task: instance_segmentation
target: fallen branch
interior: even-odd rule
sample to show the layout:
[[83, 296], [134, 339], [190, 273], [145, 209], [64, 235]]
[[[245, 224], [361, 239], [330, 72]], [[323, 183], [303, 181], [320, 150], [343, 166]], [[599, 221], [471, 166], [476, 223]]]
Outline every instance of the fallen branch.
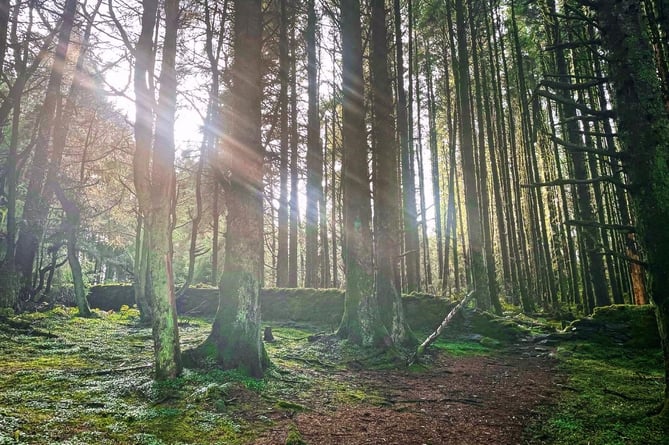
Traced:
[[446, 326], [451, 322], [453, 318], [469, 301], [474, 295], [475, 291], [471, 291], [464, 297], [462, 301], [455, 306], [448, 314], [439, 326], [433, 333], [429, 335], [423, 343], [419, 345], [415, 352], [408, 362], [409, 367], [421, 358], [426, 348], [436, 341], [442, 333]]
[[141, 370], [152, 368], [154, 366], [151, 364], [147, 364], [141, 365], [136, 366], [106, 369], [95, 371], [86, 371], [81, 373], [80, 375], [91, 376], [97, 376], [106, 375], [125, 372]]
[[483, 401], [476, 399], [465, 399], [443, 398], [433, 398], [429, 399], [399, 399], [395, 400], [391, 399], [385, 399], [391, 404], [402, 404], [425, 403], [458, 403], [472, 405], [479, 405], [483, 404]]
[[625, 394], [605, 387], [603, 390], [604, 393], [616, 396], [628, 401], [649, 401], [648, 399], [640, 397], [630, 396], [629, 396]]

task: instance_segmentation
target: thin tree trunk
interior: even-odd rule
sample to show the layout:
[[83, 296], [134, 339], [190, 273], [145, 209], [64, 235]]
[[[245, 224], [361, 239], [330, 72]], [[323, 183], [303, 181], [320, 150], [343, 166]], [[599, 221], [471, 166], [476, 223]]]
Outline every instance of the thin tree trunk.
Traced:
[[290, 64], [288, 48], [288, 23], [287, 0], [280, 0], [279, 39], [279, 89], [280, 163], [279, 170], [280, 182], [277, 243], [277, 287], [288, 287], [288, 279], [289, 258], [288, 250], [289, 213], [288, 192], [288, 164], [289, 160], [288, 121], [288, 88]]
[[327, 198], [328, 181], [335, 179], [329, 179], [327, 162], [328, 132], [328, 123], [326, 118], [324, 124], [325, 135], [323, 143], [321, 155], [323, 161], [321, 166], [322, 168], [323, 181], [319, 204], [319, 231], [321, 254], [321, 276], [320, 287], [325, 288], [331, 287], [331, 278], [329, 240], [327, 231], [328, 227], [328, 221], [327, 206], [326, 202]]
[[73, 280], [75, 301], [79, 312], [79, 316], [84, 317], [91, 317], [91, 312], [87, 301], [82, 269], [78, 256], [77, 243], [77, 236], [80, 224], [81, 214], [79, 207], [75, 202], [67, 197], [59, 184], [53, 184], [53, 188], [57, 197], [60, 202], [65, 213], [65, 218], [62, 223], [64, 227], [64, 231], [66, 238], [67, 258], [71, 271]]
[[141, 30], [135, 50], [134, 88], [135, 92], [135, 122], [134, 126], [135, 142], [135, 152], [133, 158], [133, 179], [142, 222], [142, 241], [138, 250], [140, 255], [135, 260], [136, 264], [135, 285], [135, 297], [143, 320], [152, 321], [152, 311], [150, 307], [148, 288], [148, 251], [147, 226], [148, 222], [151, 196], [150, 169], [153, 132], [153, 113], [155, 100], [152, 87], [154, 50], [153, 49], [153, 34], [156, 24], [158, 9], [157, 0], [143, 0], [143, 6], [141, 24]]
[[427, 99], [429, 130], [430, 160], [430, 164], [432, 187], [432, 196], [435, 215], [435, 231], [437, 246], [438, 272], [438, 277], [442, 278], [444, 274], [444, 252], [443, 243], [441, 189], [439, 171], [439, 163], [437, 133], [436, 116], [436, 102], [434, 88], [432, 60], [432, 56], [429, 51], [429, 43], [425, 49], [426, 53], [425, 74], [427, 85]]
[[304, 286], [314, 288], [319, 286], [320, 259], [318, 254], [319, 206], [320, 198], [323, 193], [322, 182], [322, 175], [323, 161], [320, 142], [320, 132], [318, 96], [318, 74], [319, 64], [316, 49], [316, 23], [315, 0], [307, 0], [307, 28], [305, 34], [307, 50], [308, 105], [307, 116], [307, 185], [305, 233], [305, 271]]
[[481, 308], [486, 309], [490, 307], [490, 298], [486, 271], [483, 238], [483, 232], [480, 215], [480, 205], [478, 196], [475, 157], [473, 141], [473, 131], [471, 119], [471, 106], [469, 76], [469, 57], [467, 45], [467, 32], [465, 22], [465, 11], [463, 0], [456, 0], [456, 24], [458, 40], [457, 46], [459, 75], [456, 84], [460, 107], [461, 140], [460, 141], [465, 192], [465, 204], [467, 216], [468, 240], [473, 290], [477, 291], [475, 297]]
[[294, 288], [298, 286], [298, 237], [299, 215], [298, 186], [299, 180], [298, 161], [299, 155], [298, 150], [297, 93], [296, 50], [297, 42], [295, 35], [296, 10], [297, 6], [296, 0], [292, 0], [292, 21], [290, 41], [291, 54], [290, 63], [290, 158], [290, 188], [289, 233], [288, 262], [288, 278], [287, 287]]
[[403, 208], [404, 248], [403, 256], [406, 276], [404, 290], [410, 292], [417, 290], [419, 286], [419, 258], [418, 233], [416, 219], [415, 186], [411, 165], [411, 147], [412, 141], [409, 140], [409, 123], [407, 117], [407, 99], [404, 87], [404, 66], [400, 0], [394, 0], [394, 19], [395, 37], [396, 59], [397, 111], [397, 129], [399, 137], [401, 158]]
[[416, 154], [415, 164], [418, 168], [417, 172], [419, 183], [419, 199], [421, 219], [421, 234], [423, 242], [421, 246], [426, 288], [432, 285], [432, 276], [431, 265], [429, 255], [429, 245], [427, 233], [427, 220], [425, 186], [422, 138], [421, 109], [421, 97], [420, 92], [421, 88], [419, 78], [418, 45], [415, 41], [415, 51], [413, 63], [415, 67], [415, 74], [416, 96], [415, 94], [416, 108], [417, 142], [415, 154]]

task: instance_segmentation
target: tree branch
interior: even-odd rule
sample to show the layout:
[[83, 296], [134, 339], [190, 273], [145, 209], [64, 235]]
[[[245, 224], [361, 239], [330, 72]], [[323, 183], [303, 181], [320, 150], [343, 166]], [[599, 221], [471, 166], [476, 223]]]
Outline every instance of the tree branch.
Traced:
[[628, 185], [624, 184], [614, 177], [606, 175], [607, 176], [602, 176], [593, 178], [581, 179], [558, 179], [541, 183], [521, 184], [521, 188], [532, 188], [556, 186], [571, 185], [584, 185], [602, 182], [606, 182], [628, 189]]
[[584, 145], [576, 144], [566, 141], [550, 133], [545, 134], [554, 142], [562, 146], [570, 151], [590, 153], [593, 154], [611, 157], [615, 158], [620, 159], [624, 157], [624, 152], [617, 152], [609, 150], [600, 150], [588, 147]]
[[571, 106], [575, 108], [584, 113], [603, 118], [616, 118], [616, 113], [612, 110], [595, 110], [583, 104], [577, 102], [570, 98], [557, 95], [545, 90], [541, 89], [537, 89], [536, 94], [564, 105]]
[[624, 232], [629, 233], [636, 233], [636, 228], [630, 225], [616, 224], [602, 224], [598, 222], [594, 221], [574, 220], [568, 220], [564, 223], [569, 226], [590, 227], [599, 228], [607, 230], [615, 230]]

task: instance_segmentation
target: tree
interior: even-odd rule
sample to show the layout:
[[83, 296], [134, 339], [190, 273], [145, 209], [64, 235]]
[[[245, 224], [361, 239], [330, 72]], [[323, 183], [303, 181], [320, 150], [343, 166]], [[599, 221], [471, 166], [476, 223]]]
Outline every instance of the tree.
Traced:
[[151, 176], [151, 188], [149, 222], [147, 230], [149, 252], [148, 257], [148, 285], [150, 289], [150, 301], [152, 312], [152, 326], [154, 345], [155, 375], [157, 379], [173, 378], [181, 373], [181, 362], [177, 321], [173, 267], [173, 257], [172, 235], [173, 223], [172, 216], [176, 198], [174, 165], [175, 155], [174, 129], [177, 86], [175, 58], [179, 25], [179, 0], [165, 0], [165, 33], [163, 43], [162, 60], [159, 81], [160, 87], [157, 107]]
[[[173, 378], [181, 373], [182, 367], [176, 311], [176, 301], [173, 268], [173, 211], [176, 199], [174, 121], [175, 123], [177, 85], [176, 70], [177, 35], [179, 27], [179, 0], [166, 0], [164, 4], [165, 18], [165, 29], [162, 45], [162, 59], [158, 81], [159, 87], [157, 104], [155, 98], [154, 68], [156, 55], [153, 44], [153, 37], [159, 15], [158, 0], [143, 0], [140, 33], [135, 49], [135, 69], [133, 81], [135, 92], [135, 151], [133, 157], [133, 178], [140, 212], [135, 261], [135, 291], [138, 304], [145, 318], [151, 320], [154, 346], [155, 376], [158, 380]], [[110, 5], [109, 10], [127, 46], [131, 47], [127, 34], [116, 18]]]
[[415, 186], [413, 172], [411, 150], [412, 141], [409, 140], [409, 120], [407, 116], [407, 104], [406, 91], [404, 87], [404, 65], [402, 35], [401, 11], [400, 0], [394, 0], [394, 16], [396, 63], [397, 101], [397, 125], [401, 154], [402, 189], [403, 205], [404, 250], [403, 255], [405, 263], [406, 282], [405, 291], [410, 292], [417, 290], [420, 282], [419, 273], [419, 250], [418, 231], [416, 217]]
[[288, 20], [287, 0], [280, 0], [279, 37], [279, 77], [280, 89], [279, 93], [280, 149], [280, 163], [279, 170], [280, 182], [278, 218], [277, 253], [277, 274], [276, 287], [287, 287], [288, 283], [289, 267], [288, 261], [289, 251], [289, 234], [288, 171], [289, 157], [288, 134], [288, 97], [289, 63]]
[[81, 265], [78, 257], [77, 242], [78, 231], [80, 226], [81, 214], [79, 207], [74, 201], [67, 197], [59, 184], [54, 184], [54, 191], [65, 213], [65, 217], [62, 223], [64, 233], [66, 238], [67, 258], [72, 274], [74, 286], [75, 300], [80, 316], [86, 317], [90, 317], [91, 313], [86, 297]]
[[343, 143], [344, 157], [342, 166], [344, 229], [343, 254], [346, 273], [346, 285], [344, 313], [337, 334], [355, 343], [370, 346], [389, 345], [390, 339], [387, 331], [380, 318], [378, 304], [374, 288], [374, 275], [370, 200], [367, 161], [367, 149], [364, 113], [364, 96], [362, 46], [359, 0], [342, 0], [340, 4], [341, 12], [341, 27], [343, 83]]
[[58, 38], [57, 45], [40, 116], [38, 129], [29, 176], [29, 180], [22, 218], [22, 223], [17, 242], [14, 258], [19, 276], [21, 291], [26, 299], [33, 291], [33, 270], [40, 240], [42, 236], [51, 196], [46, 180], [49, 163], [55, 161], [50, 152], [50, 144], [57, 107], [61, 99], [61, 87], [65, 72], [67, 52], [78, 3], [76, 0], [67, 0], [64, 6]]
[[372, 11], [371, 22], [371, 59], [370, 63], [373, 112], [372, 138], [373, 143], [374, 230], [376, 243], [375, 256], [376, 260], [375, 291], [380, 311], [381, 319], [395, 343], [404, 343], [409, 339], [410, 333], [405, 323], [401, 298], [399, 262], [400, 216], [399, 200], [400, 192], [398, 173], [399, 163], [399, 147], [395, 141], [395, 129], [392, 112], [393, 106], [391, 84], [388, 73], [388, 57], [385, 4], [384, 0], [373, 0], [371, 5]]
[[637, 1], [625, 0], [616, 0], [612, 2], [597, 2], [593, 3], [601, 29], [603, 46], [607, 49], [611, 79], [615, 88], [615, 98], [620, 130], [619, 134], [628, 154], [626, 166], [632, 186], [632, 196], [637, 208], [637, 222], [643, 242], [647, 250], [649, 270], [652, 280], [651, 290], [663, 349], [665, 369], [665, 392], [661, 416], [669, 418], [669, 297], [666, 293], [669, 283], [669, 233], [659, 221], [669, 221], [669, 114], [662, 101], [662, 91], [647, 34], [642, 24], [641, 4]]
[[307, 118], [307, 186], [305, 242], [305, 275], [304, 286], [314, 288], [319, 286], [320, 259], [318, 254], [319, 208], [320, 200], [323, 193], [322, 180], [323, 159], [320, 141], [320, 130], [318, 98], [318, 74], [319, 64], [316, 51], [316, 23], [315, 0], [307, 0], [307, 26], [305, 34], [307, 49], [308, 105]]
[[229, 122], [224, 139], [223, 165], [227, 172], [227, 181], [224, 185], [227, 199], [227, 234], [224, 269], [220, 281], [219, 306], [213, 325], [211, 333], [204, 343], [190, 353], [194, 362], [213, 361], [224, 369], [239, 369], [255, 377], [261, 377], [269, 362], [261, 340], [259, 295], [263, 282], [264, 259], [263, 220], [263, 152], [261, 137], [262, 62], [261, 58], [262, 36], [262, 13], [260, 0], [234, 0], [234, 39], [233, 43], [234, 59], [231, 69], [232, 80], [230, 99], [225, 115]]
[[465, 25], [465, 8], [462, 0], [456, 0], [456, 18], [458, 62], [457, 93], [459, 103], [460, 129], [460, 142], [465, 191], [465, 200], [472, 281], [473, 287], [476, 291], [476, 301], [484, 309], [490, 308], [490, 297], [488, 289], [488, 279], [486, 271], [480, 208], [478, 196], [476, 171], [473, 140], [473, 132], [471, 116], [471, 101], [469, 77], [469, 52], [467, 46], [467, 31]]

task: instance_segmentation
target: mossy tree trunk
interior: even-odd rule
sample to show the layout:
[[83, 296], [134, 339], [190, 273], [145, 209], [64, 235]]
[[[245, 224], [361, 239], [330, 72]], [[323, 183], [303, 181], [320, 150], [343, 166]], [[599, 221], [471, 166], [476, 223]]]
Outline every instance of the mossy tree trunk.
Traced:
[[367, 151], [364, 106], [364, 92], [362, 58], [362, 45], [359, 0], [341, 0], [341, 11], [342, 65], [343, 73], [343, 145], [344, 157], [342, 165], [344, 229], [343, 254], [346, 273], [346, 288], [344, 313], [338, 331], [338, 335], [355, 343], [370, 346], [378, 346], [391, 341], [387, 331], [381, 320], [374, 285], [374, 275], [371, 224], [371, 210], [367, 163]]
[[65, 219], [63, 222], [63, 227], [66, 238], [67, 258], [71, 270], [73, 281], [75, 298], [75, 302], [79, 311], [79, 315], [83, 317], [91, 317], [91, 312], [87, 301], [82, 269], [78, 256], [77, 245], [77, 234], [80, 225], [81, 213], [79, 207], [74, 201], [67, 197], [59, 184], [53, 184], [54, 191], [65, 213]]
[[172, 266], [173, 247], [172, 242], [173, 218], [173, 209], [176, 199], [174, 162], [175, 158], [174, 123], [175, 119], [177, 86], [175, 62], [179, 16], [179, 0], [165, 0], [165, 33], [163, 43], [159, 97], [157, 107], [151, 178], [151, 207], [147, 231], [149, 251], [148, 256], [148, 283], [149, 299], [152, 310], [152, 328], [154, 344], [155, 374], [157, 379], [173, 378], [181, 374], [181, 362], [175, 296], [174, 276]]
[[263, 283], [263, 150], [261, 142], [261, 106], [262, 84], [261, 70], [262, 20], [260, 0], [235, 0], [234, 5], [234, 62], [232, 68], [232, 86], [227, 118], [230, 123], [225, 139], [224, 167], [229, 171], [229, 181], [226, 185], [227, 229], [224, 271], [220, 283], [219, 306], [210, 336], [194, 353], [196, 360], [212, 360], [224, 369], [239, 369], [254, 377], [261, 377], [268, 363], [261, 339], [259, 294]]
[[490, 308], [490, 300], [487, 271], [483, 240], [483, 230], [481, 220], [479, 197], [477, 187], [476, 165], [474, 149], [473, 132], [471, 113], [472, 106], [471, 101], [469, 63], [469, 52], [467, 48], [467, 33], [464, 0], [456, 0], [456, 27], [457, 31], [458, 73], [456, 87], [459, 104], [460, 128], [460, 142], [465, 192], [465, 201], [468, 235], [468, 243], [470, 258], [470, 268], [472, 276], [472, 285], [476, 292], [475, 297], [479, 306], [484, 310]]
[[663, 222], [669, 221], [669, 117], [662, 101], [662, 89], [656, 70], [652, 50], [642, 22], [641, 2], [632, 0], [615, 0], [596, 3], [597, 18], [601, 28], [603, 44], [609, 52], [610, 77], [614, 85], [620, 137], [626, 148], [627, 160], [626, 166], [632, 185], [632, 197], [636, 206], [637, 221], [641, 238], [647, 250], [649, 269], [652, 282], [651, 288], [664, 355], [665, 369], [665, 393], [662, 414], [669, 418], [669, 296], [667, 292], [669, 284], [669, 232]]
[[135, 94], [135, 120], [134, 125], [135, 151], [133, 155], [133, 179], [139, 211], [135, 252], [134, 282], [135, 298], [141, 313], [142, 321], [147, 322], [152, 319], [152, 313], [148, 298], [147, 288], [148, 272], [148, 224], [151, 188], [150, 179], [150, 172], [153, 130], [154, 94], [152, 87], [153, 72], [151, 68], [154, 64], [153, 41], [153, 35], [156, 24], [158, 2], [154, 0], [144, 0], [142, 6], [141, 31], [135, 49], [135, 62], [133, 83]]
[[165, 32], [163, 36], [158, 98], [155, 104], [154, 68], [156, 55], [152, 43], [158, 15], [158, 0], [143, 0], [141, 32], [135, 48], [135, 71], [134, 80], [136, 113], [134, 130], [135, 136], [135, 152], [133, 158], [133, 176], [139, 208], [138, 229], [141, 233], [136, 237], [135, 295], [144, 319], [151, 318], [154, 347], [155, 378], [159, 380], [173, 378], [179, 375], [182, 369], [177, 320], [172, 260], [173, 253], [172, 238], [174, 207], [176, 199], [174, 162], [175, 156], [174, 126], [176, 107], [176, 51], [179, 22], [179, 0], [168, 0], [164, 1]]
[[375, 288], [382, 322], [389, 331], [394, 342], [405, 343], [412, 337], [405, 322], [400, 290], [396, 285], [400, 282], [399, 271], [400, 247], [398, 243], [401, 234], [399, 201], [400, 191], [398, 174], [399, 160], [399, 147], [395, 140], [395, 131], [392, 113], [392, 91], [388, 71], [388, 56], [385, 6], [384, 0], [372, 0], [372, 22], [371, 26], [372, 40], [371, 58], [372, 96], [374, 113], [372, 134], [373, 142], [373, 177], [375, 194], [374, 207], [375, 211], [374, 226], [376, 238], [376, 263]]

